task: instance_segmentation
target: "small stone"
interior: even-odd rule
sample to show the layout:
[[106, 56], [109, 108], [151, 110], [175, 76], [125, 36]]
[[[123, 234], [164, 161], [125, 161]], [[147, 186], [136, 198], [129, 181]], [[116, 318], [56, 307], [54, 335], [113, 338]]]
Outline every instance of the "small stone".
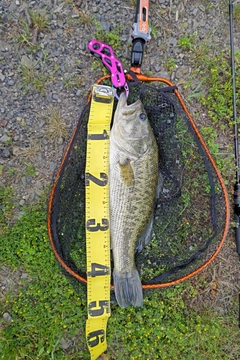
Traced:
[[23, 279], [27, 279], [28, 277], [28, 273], [22, 273], [21, 278]]
[[18, 156], [20, 152], [20, 148], [15, 146], [13, 146], [12, 151], [12, 152], [14, 156]]
[[223, 315], [221, 316], [225, 315], [226, 311], [222, 308], [220, 306], [219, 311], [220, 315]]
[[57, 141], [59, 145], [62, 145], [63, 143], [63, 138], [61, 137], [57, 139], [59, 140]]
[[31, 201], [35, 200], [36, 196], [34, 193], [31, 193], [29, 197], [29, 198]]
[[111, 31], [111, 24], [109, 22], [103, 21], [105, 22], [101, 22], [102, 29], [103, 31], [107, 31], [107, 32]]
[[154, 67], [156, 72], [159, 72], [161, 69], [161, 65], [157, 63], [154, 65]]
[[184, 65], [180, 67], [179, 67], [176, 72], [176, 75], [177, 79], [182, 79], [187, 77], [191, 72], [191, 68], [188, 66]]
[[10, 86], [13, 86], [14, 85], [14, 81], [13, 80], [9, 80], [7, 84]]
[[84, 42], [81, 42], [79, 46], [79, 49], [84, 51], [86, 48], [86, 46]]
[[21, 181], [23, 185], [24, 186], [28, 185], [27, 184], [26, 178], [24, 176], [23, 178], [22, 176]]
[[155, 74], [155, 76], [168, 79], [169, 80], [170, 80], [170, 76], [168, 72], [163, 70], [158, 72]]
[[[7, 120], [0, 120], [0, 125], [1, 127], [5, 127], [8, 123]], [[3, 110], [4, 110], [4, 109], [3, 108]]]
[[[61, 36], [63, 34], [63, 30], [60, 28], [61, 29], [57, 29], [57, 35]], [[56, 59], [55, 61], [57, 61]]]
[[20, 111], [27, 110], [29, 108], [29, 104], [26, 103], [26, 104], [21, 105], [19, 109], [22, 110]]
[[41, 128], [47, 123], [43, 120], [41, 120], [38, 126], [40, 128]]
[[29, 68], [33, 67], [33, 62], [27, 55], [23, 55], [21, 59], [21, 65], [25, 66], [25, 67]]
[[47, 95], [47, 99], [48, 101], [52, 101], [52, 94], [50, 93], [48, 94]]
[[8, 149], [1, 149], [1, 156], [4, 158], [9, 158], [11, 155]]
[[78, 97], [82, 96], [81, 95], [81, 91], [79, 90], [77, 90], [76, 95]]
[[28, 200], [29, 198], [29, 194], [25, 195], [23, 197], [24, 200]]
[[192, 15], [195, 16], [196, 16], [198, 12], [198, 8], [194, 8], [193, 12], [192, 10]]
[[11, 315], [7, 312], [6, 311], [3, 315], [3, 318], [7, 323], [11, 323], [13, 319], [12, 319]]
[[0, 142], [3, 143], [8, 143], [6, 142], [11, 141], [11, 138], [8, 136], [4, 134], [0, 139]]
[[63, 338], [60, 340], [60, 344], [63, 350], [67, 350], [71, 345], [72, 344], [71, 340], [67, 339], [67, 340]]
[[57, 164], [53, 162], [50, 162], [50, 169], [53, 173], [54, 172], [57, 166]]
[[22, 206], [25, 204], [25, 200], [23, 198], [21, 201], [20, 199], [19, 205]]
[[3, 81], [5, 80], [5, 76], [0, 72], [0, 81], [4, 82]]
[[169, 46], [174, 46], [174, 48], [177, 44], [177, 39], [174, 37], [170, 37], [169, 42]]
[[53, 100], [58, 101], [58, 95], [57, 94], [53, 94], [52, 96]]

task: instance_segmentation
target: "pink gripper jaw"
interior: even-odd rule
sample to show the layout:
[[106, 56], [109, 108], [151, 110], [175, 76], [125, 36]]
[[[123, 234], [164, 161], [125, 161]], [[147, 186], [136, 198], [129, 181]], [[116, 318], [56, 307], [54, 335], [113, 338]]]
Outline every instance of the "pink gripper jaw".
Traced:
[[88, 45], [89, 50], [93, 53], [101, 57], [103, 64], [110, 70], [111, 74], [111, 79], [113, 86], [117, 88], [124, 87], [125, 91], [126, 91], [126, 95], [128, 98], [129, 91], [124, 72], [121, 62], [114, 56], [114, 54], [113, 50], [109, 45], [101, 43], [100, 41], [95, 40], [91, 40]]

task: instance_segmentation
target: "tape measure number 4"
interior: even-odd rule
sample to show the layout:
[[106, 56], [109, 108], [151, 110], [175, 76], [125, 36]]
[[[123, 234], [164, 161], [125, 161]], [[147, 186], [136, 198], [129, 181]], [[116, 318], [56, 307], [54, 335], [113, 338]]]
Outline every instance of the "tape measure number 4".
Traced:
[[85, 178], [86, 199], [85, 203], [86, 211], [86, 242], [87, 264], [87, 288], [88, 310], [88, 318], [86, 324], [86, 337], [88, 346], [92, 360], [96, 359], [107, 349], [106, 334], [107, 322], [110, 315], [110, 277], [111, 273], [110, 254], [109, 201], [109, 138], [114, 99], [114, 91], [111, 87], [100, 85], [94, 85], [93, 87], [88, 126], [87, 148]]

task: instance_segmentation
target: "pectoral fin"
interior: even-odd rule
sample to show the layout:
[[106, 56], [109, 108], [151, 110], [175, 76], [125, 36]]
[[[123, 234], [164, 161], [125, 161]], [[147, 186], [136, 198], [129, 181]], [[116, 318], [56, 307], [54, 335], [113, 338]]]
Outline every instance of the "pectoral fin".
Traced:
[[129, 159], [126, 159], [126, 160], [122, 165], [119, 161], [120, 172], [121, 170], [121, 176], [124, 183], [128, 186], [132, 185], [134, 181], [134, 175], [132, 167]]

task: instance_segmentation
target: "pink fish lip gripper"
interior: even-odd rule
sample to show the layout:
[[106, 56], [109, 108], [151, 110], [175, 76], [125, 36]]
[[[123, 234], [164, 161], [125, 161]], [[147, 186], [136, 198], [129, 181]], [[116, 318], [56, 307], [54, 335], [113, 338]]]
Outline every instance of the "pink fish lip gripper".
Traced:
[[97, 40], [91, 40], [88, 45], [88, 47], [92, 54], [96, 56], [101, 58], [102, 62], [109, 70], [111, 74], [111, 79], [112, 83], [115, 88], [119, 88], [123, 87], [124, 88], [126, 92], [126, 96], [128, 97], [129, 91], [125, 76], [125, 75], [122, 64], [119, 60], [115, 57], [113, 49], [108, 45], [101, 42]]

